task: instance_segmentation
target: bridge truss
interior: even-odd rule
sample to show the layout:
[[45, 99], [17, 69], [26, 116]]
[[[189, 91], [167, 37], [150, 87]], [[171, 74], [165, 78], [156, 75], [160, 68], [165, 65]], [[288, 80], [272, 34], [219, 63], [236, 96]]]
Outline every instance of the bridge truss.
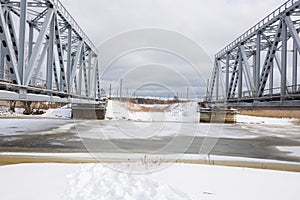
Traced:
[[[37, 101], [46, 100], [62, 102], [70, 102], [70, 99], [79, 99], [88, 101], [97, 99], [100, 92], [100, 87], [97, 50], [94, 45], [61, 3], [57, 0], [0, 0], [0, 42], [0, 99], [11, 100], [26, 100]], [[7, 90], [12, 92], [2, 92]]]
[[276, 102], [282, 105], [299, 105], [300, 96], [299, 73], [299, 65], [300, 39], [299, 35], [300, 29], [300, 0], [290, 0], [281, 6], [222, 50], [216, 54], [215, 58], [213, 74], [210, 83], [210, 88], [206, 99], [210, 102], [218, 102], [239, 105], [259, 105], [260, 102]]

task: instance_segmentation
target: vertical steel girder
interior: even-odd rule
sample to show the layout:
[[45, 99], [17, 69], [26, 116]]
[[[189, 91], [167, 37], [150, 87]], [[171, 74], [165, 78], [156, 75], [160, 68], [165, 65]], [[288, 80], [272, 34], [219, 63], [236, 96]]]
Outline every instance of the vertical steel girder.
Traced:
[[99, 72], [100, 72], [98, 63], [98, 59], [96, 65], [95, 69], [96, 73], [95, 72], [96, 76], [95, 78], [96, 82], [97, 90], [95, 90], [95, 98], [97, 98], [97, 96], [96, 96], [98, 92], [98, 98], [102, 97], [99, 95], [101, 95], [100, 76]]
[[[53, 80], [53, 69], [55, 69], [54, 58], [54, 18], [52, 17], [48, 20], [50, 20], [50, 24], [49, 43], [48, 50], [47, 67], [47, 71], [46, 88], [48, 90], [52, 90], [53, 84], [52, 86]], [[41, 44], [40, 43], [40, 47], [36, 47], [36, 49], [41, 48]], [[38, 43], [37, 45], [39, 45]], [[34, 54], [33, 56], [35, 56]], [[56, 76], [55, 78], [57, 78]]]
[[[38, 1], [32, 0], [20, 0], [12, 1], [8, 0], [4, 3], [0, 2], [0, 65], [0, 80], [13, 83], [24, 88], [30, 87], [33, 88], [37, 86], [47, 90], [49, 95], [56, 91], [67, 94], [67, 96], [86, 97], [96, 98], [100, 90], [95, 89], [99, 86], [93, 85], [100, 83], [95, 76], [99, 76], [99, 71], [93, 63], [93, 60], [97, 60], [97, 50], [95, 46], [89, 39], [61, 3], [57, 0]], [[95, 94], [91, 93], [93, 89]], [[80, 91], [84, 88], [84, 92]]]
[[240, 49], [239, 54], [240, 54], [239, 57], [238, 64], [239, 62], [238, 67], [238, 77], [237, 75], [238, 79], [238, 97], [240, 100], [243, 96], [243, 70], [244, 72], [243, 67], [242, 58], [241, 54], [242, 54]]
[[218, 68], [217, 64], [217, 60], [215, 60], [214, 66], [215, 66], [213, 70], [212, 81], [211, 79], [210, 86], [210, 90], [208, 96], [208, 100], [213, 100], [210, 98], [212, 98], [215, 87], [217, 76], [217, 68]]
[[282, 42], [281, 55], [282, 55], [281, 60], [281, 96], [283, 99], [286, 94], [288, 92], [286, 91], [287, 87], [287, 38], [287, 26], [285, 21], [283, 21], [282, 24], [282, 31], [281, 38]]
[[83, 71], [84, 55], [84, 46], [83, 44], [81, 51], [80, 50], [79, 63], [79, 74], [77, 78], [78, 78], [78, 92], [76, 92], [80, 95], [82, 95], [82, 85], [83, 87], [82, 82]]
[[88, 92], [88, 97], [91, 97], [91, 93], [92, 87], [91, 88], [92, 80], [91, 74], [92, 70], [92, 56], [90, 53], [88, 56], [88, 72], [87, 77], [88, 75], [87, 79], [88, 83], [87, 82], [88, 90], [87, 88]]
[[226, 57], [226, 70], [225, 74], [226, 72], [225, 85], [225, 90], [226, 100], [230, 97], [228, 96], [229, 84], [229, 78], [230, 62], [230, 54], [227, 54]]
[[297, 91], [297, 82], [298, 78], [297, 80], [298, 76], [297, 78], [298, 72], [298, 55], [297, 48], [295, 43], [294, 41], [293, 48], [293, 67], [292, 71], [293, 69], [292, 75], [293, 73], [292, 82], [292, 89], [294, 93]]
[[[298, 82], [298, 54], [300, 51], [300, 39], [299, 35], [300, 29], [300, 1], [289, 1], [282, 6], [249, 30], [247, 32], [216, 54], [215, 59], [221, 66], [215, 64], [210, 84], [208, 99], [211, 101], [216, 100], [220, 100], [220, 94], [212, 92], [217, 89], [218, 82], [225, 77], [225, 88], [226, 95], [223, 100], [226, 101], [263, 101], [267, 98], [284, 101], [296, 98], [300, 98], [300, 88]], [[216, 72], [217, 68], [226, 69], [219, 76], [219, 80]]]
[[89, 96], [88, 91], [88, 82], [87, 71], [86, 60], [86, 56], [84, 51], [83, 58], [83, 67], [82, 65], [83, 69], [84, 82], [85, 90], [85, 96]]
[[68, 89], [68, 93], [71, 93], [71, 82], [72, 66], [72, 59], [73, 61], [72, 52], [72, 29], [69, 25], [68, 29], [68, 33], [67, 38], [68, 38], [67, 42], [68, 40], [67, 47], [67, 79]]
[[5, 47], [4, 49], [3, 45], [1, 41], [0, 48], [1, 46], [0, 52], [1, 56], [0, 54], [0, 80], [4, 80], [5, 76]]
[[20, 79], [21, 82], [19, 83], [23, 85], [25, 80], [25, 73], [24, 75], [25, 67], [25, 34], [24, 34], [26, 30], [27, 11], [27, 0], [23, 0], [22, 2], [21, 0], [21, 9], [20, 22], [19, 41], [19, 47], [18, 67]]
[[[220, 86], [220, 69], [221, 71], [220, 66], [218, 61], [216, 61], [216, 100], [220, 99], [219, 98], [219, 96], [220, 92], [219, 94], [220, 90], [219, 92]], [[121, 94], [120, 95], [121, 97]]]
[[258, 91], [260, 74], [261, 60], [261, 34], [259, 31], [256, 36], [256, 44], [255, 61], [255, 65], [253, 66], [255, 70], [255, 76], [254, 74], [255, 80], [254, 78], [255, 82], [255, 87], [257, 92]]

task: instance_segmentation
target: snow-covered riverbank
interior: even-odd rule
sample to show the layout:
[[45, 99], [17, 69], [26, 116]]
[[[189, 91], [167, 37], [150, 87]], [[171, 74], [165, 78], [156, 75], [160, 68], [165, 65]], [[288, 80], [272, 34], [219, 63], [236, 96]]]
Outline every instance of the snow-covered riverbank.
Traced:
[[[135, 174], [116, 171], [102, 164], [24, 164], [20, 165], [0, 167], [0, 185], [1, 199], [17, 200], [21, 199], [40, 200], [38, 199], [51, 200], [83, 200], [102, 199], [106, 200], [125, 199], [144, 200], [151, 199], [168, 199], [173, 200], [188, 199], [225, 200], [223, 199], [238, 200], [268, 199], [277, 200], [285, 199], [294, 200], [298, 199], [298, 183], [300, 179], [300, 173], [284, 172], [253, 169], [225, 167], [184, 164], [174, 164], [160, 171], [149, 174]], [[131, 166], [127, 162], [120, 165]]]

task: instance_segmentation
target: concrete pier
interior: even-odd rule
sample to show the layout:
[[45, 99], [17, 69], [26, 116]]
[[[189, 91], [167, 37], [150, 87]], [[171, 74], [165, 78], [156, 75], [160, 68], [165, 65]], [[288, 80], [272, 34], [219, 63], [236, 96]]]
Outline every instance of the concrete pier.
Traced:
[[105, 119], [106, 109], [105, 104], [100, 104], [96, 105], [90, 104], [73, 104], [72, 107], [72, 118], [75, 119], [80, 119], [99, 120], [103, 120]]
[[236, 116], [238, 113], [239, 112], [235, 109], [217, 108], [200, 108], [200, 123], [236, 123], [237, 121]]

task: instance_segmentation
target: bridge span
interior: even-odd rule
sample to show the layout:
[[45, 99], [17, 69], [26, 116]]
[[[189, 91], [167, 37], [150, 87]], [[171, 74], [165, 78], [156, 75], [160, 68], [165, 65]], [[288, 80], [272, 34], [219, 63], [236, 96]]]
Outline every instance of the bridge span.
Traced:
[[0, 7], [0, 100], [42, 101], [71, 103], [72, 102], [80, 102], [91, 103], [98, 99], [100, 94], [100, 81], [98, 65], [98, 52], [95, 46], [62, 4], [57, 0], [0, 0]]
[[212, 77], [210, 81], [208, 93], [206, 101], [209, 105], [220, 105], [244, 107], [300, 107], [299, 65], [300, 39], [299, 35], [300, 29], [300, 0], [289, 0], [223, 49], [215, 55], [214, 66]]

